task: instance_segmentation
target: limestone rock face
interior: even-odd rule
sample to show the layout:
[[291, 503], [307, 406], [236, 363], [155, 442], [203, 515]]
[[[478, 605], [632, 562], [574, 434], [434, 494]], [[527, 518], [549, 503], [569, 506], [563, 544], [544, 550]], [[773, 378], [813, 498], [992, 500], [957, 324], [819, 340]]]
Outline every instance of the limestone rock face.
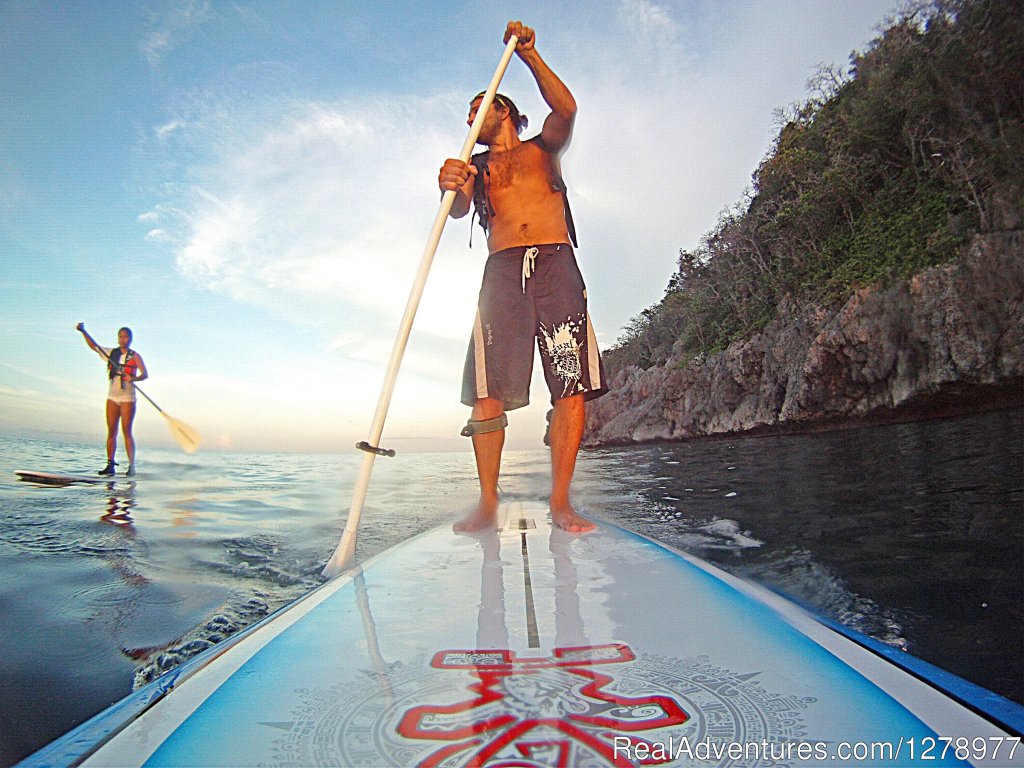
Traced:
[[591, 446], [683, 438], [723, 433], [796, 428], [868, 418], [886, 418], [911, 408], [923, 414], [949, 404], [951, 398], [966, 401], [976, 393], [996, 391], [1016, 402], [1024, 400], [1024, 230], [977, 236], [960, 259], [884, 288], [862, 288], [837, 311], [800, 307], [784, 299], [775, 320], [760, 334], [699, 362], [669, 359], [665, 365], [643, 370], [631, 367], [616, 374], [607, 395], [589, 404], [584, 444]]

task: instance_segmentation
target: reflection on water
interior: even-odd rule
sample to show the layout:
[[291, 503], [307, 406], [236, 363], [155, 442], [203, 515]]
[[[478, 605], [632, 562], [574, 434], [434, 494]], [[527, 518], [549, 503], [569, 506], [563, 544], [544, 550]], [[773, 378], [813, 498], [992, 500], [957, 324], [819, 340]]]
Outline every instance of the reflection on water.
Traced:
[[[1024, 411], [1006, 410], [968, 418], [794, 436], [707, 440], [599, 453], [586, 469], [592, 511], [678, 548], [691, 552], [732, 572], [780, 590], [819, 611], [1009, 697], [1024, 700]], [[609, 500], [591, 501], [607, 489]]]
[[142, 587], [150, 582], [138, 569], [136, 565], [137, 558], [132, 556], [132, 547], [139, 544], [130, 511], [136, 506], [135, 490], [136, 482], [130, 482], [119, 488], [113, 483], [109, 484], [107, 492], [108, 500], [105, 512], [99, 519], [101, 523], [115, 527], [125, 539], [126, 548], [113, 548], [106, 554], [105, 558], [111, 569], [120, 575], [125, 584], [134, 587]]
[[510, 647], [507, 629], [503, 566], [500, 554], [501, 546], [501, 537], [497, 531], [484, 531], [471, 535], [478, 541], [483, 555], [481, 563], [481, 592], [478, 616], [476, 645], [476, 649], [505, 649]]
[[[551, 529], [546, 545], [553, 557], [553, 572], [549, 574], [536, 573], [530, 566], [530, 546], [537, 546], [539, 540], [530, 538], [530, 532], [537, 529], [530, 520], [517, 517], [520, 507], [512, 502], [505, 511], [507, 517], [500, 529], [461, 535], [476, 541], [481, 549], [481, 587], [475, 649], [480, 650], [499, 650], [511, 648], [508, 625], [525, 628], [528, 648], [541, 648], [541, 636], [553, 621], [553, 636], [544, 638], [547, 647], [567, 647], [588, 645], [576, 587], [580, 580], [570, 553], [570, 544], [578, 538], [559, 529]], [[524, 574], [524, 583], [513, 585], [507, 583], [504, 565], [512, 560], [523, 563], [510, 571]], [[533, 578], [539, 578], [552, 585], [552, 590], [535, 594]], [[507, 613], [510, 604], [522, 611], [522, 615], [509, 617]], [[506, 590], [514, 589], [514, 599], [506, 600]]]
[[[580, 511], [611, 520], [790, 594], [808, 605], [1005, 695], [1024, 702], [1024, 412], [1011, 409], [964, 419], [793, 436], [711, 440], [584, 452], [578, 465], [575, 498]], [[153, 677], [304, 593], [321, 581], [320, 571], [338, 541], [361, 456], [204, 454], [194, 456], [149, 449], [135, 480], [47, 489], [14, 480], [13, 469], [28, 468], [72, 472], [91, 465], [94, 448], [0, 438], [0, 513], [0, 672], [6, 684], [0, 688], [0, 764], [9, 764]], [[357, 551], [365, 559], [417, 533], [461, 517], [475, 499], [475, 471], [470, 453], [408, 455], [376, 463]], [[546, 449], [507, 453], [501, 482], [506, 504], [546, 499], [550, 471]], [[569, 639], [583, 631], [571, 625], [575, 595], [555, 593], [555, 604], [536, 607], [540, 623], [558, 618], [560, 631]], [[503, 647], [501, 622], [481, 623], [480, 647]], [[500, 586], [500, 559], [484, 550], [484, 588]], [[574, 567], [554, 550], [556, 569]], [[555, 574], [556, 583], [573, 583], [572, 574]]]
[[135, 481], [129, 481], [122, 490], [114, 483], [110, 483], [108, 488], [109, 500], [105, 514], [100, 517], [101, 521], [109, 524], [131, 526], [131, 511], [136, 505], [135, 493], [136, 485]]

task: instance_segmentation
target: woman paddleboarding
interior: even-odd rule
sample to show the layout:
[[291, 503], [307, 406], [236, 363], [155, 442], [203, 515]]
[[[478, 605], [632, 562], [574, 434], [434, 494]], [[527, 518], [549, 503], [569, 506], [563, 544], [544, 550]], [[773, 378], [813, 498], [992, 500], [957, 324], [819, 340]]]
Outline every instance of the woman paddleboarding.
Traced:
[[101, 347], [86, 331], [84, 323], [80, 323], [75, 327], [83, 336], [88, 346], [102, 356], [107, 363], [110, 383], [106, 403], [107, 441], [107, 465], [97, 474], [111, 476], [115, 474], [115, 456], [119, 423], [123, 434], [129, 465], [126, 476], [135, 476], [135, 444], [132, 427], [136, 411], [136, 382], [148, 379], [148, 371], [141, 356], [131, 348], [132, 332], [127, 326], [118, 330], [118, 346], [114, 348]]

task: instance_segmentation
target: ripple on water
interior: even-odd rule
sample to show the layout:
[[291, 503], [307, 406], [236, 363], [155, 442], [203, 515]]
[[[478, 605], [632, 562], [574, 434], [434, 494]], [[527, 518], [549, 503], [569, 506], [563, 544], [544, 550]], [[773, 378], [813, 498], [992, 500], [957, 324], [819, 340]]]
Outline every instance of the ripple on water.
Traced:
[[833, 569], [817, 561], [811, 552], [804, 549], [792, 548], [777, 553], [762, 562], [740, 566], [734, 570], [739, 575], [759, 583], [768, 584], [803, 605], [814, 606], [816, 611], [835, 619], [844, 625], [902, 650], [910, 650], [910, 642], [904, 635], [906, 619], [895, 609], [883, 607], [870, 598], [854, 593]]
[[265, 600], [257, 596], [234, 595], [224, 607], [200, 625], [192, 629], [174, 643], [149, 653], [143, 653], [136, 657], [139, 661], [134, 672], [132, 689], [136, 690], [234, 634], [268, 615], [271, 609]]

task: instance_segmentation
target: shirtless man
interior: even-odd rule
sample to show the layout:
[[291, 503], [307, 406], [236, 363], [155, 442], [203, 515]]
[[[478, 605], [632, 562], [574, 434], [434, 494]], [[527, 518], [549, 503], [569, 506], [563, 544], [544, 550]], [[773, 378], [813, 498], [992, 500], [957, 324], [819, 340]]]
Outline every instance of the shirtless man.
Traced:
[[[495, 526], [498, 507], [498, 481], [507, 411], [528, 405], [534, 338], [538, 344], [554, 408], [550, 429], [552, 481], [549, 505], [553, 524], [567, 531], [582, 532], [596, 527], [572, 508], [569, 491], [584, 427], [585, 401], [605, 393], [604, 372], [587, 312], [586, 291], [571, 244], [575, 239], [558, 157], [569, 143], [577, 107], [573, 96], [536, 51], [534, 31], [517, 21], [508, 23], [503, 40], [517, 35], [516, 53], [531, 72], [550, 111], [539, 135], [523, 142], [518, 135], [527, 122], [509, 98], [498, 94], [484, 120], [478, 140], [488, 151], [474, 156], [470, 165], [456, 159], [446, 160], [439, 173], [439, 187], [457, 192], [450, 216], [462, 219], [474, 206], [487, 237], [489, 255], [483, 278], [476, 321], [466, 363], [462, 401], [472, 407], [472, 417], [463, 433], [472, 437], [481, 491], [478, 506], [454, 529], [473, 532]], [[482, 93], [471, 101], [468, 123], [472, 124], [482, 100]]]

